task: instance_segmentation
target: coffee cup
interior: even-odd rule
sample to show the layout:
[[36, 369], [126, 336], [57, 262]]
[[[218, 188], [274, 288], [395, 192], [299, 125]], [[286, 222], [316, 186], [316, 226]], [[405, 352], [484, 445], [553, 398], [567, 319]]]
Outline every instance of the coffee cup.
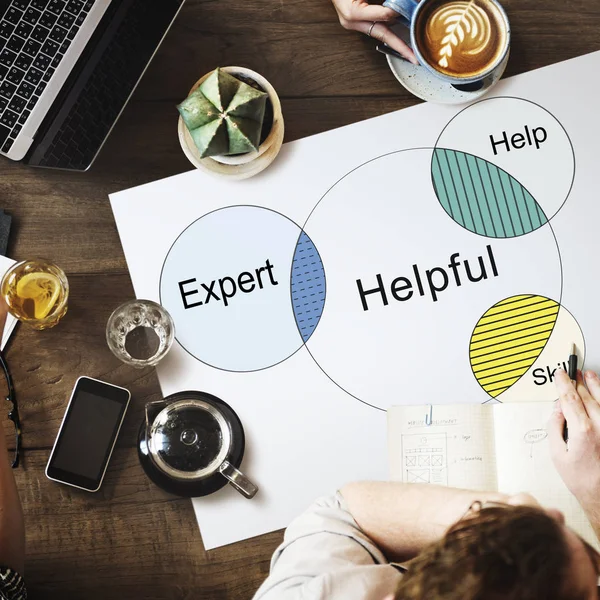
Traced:
[[463, 91], [473, 91], [481, 89], [494, 73], [502, 68], [510, 47], [510, 26], [506, 13], [497, 0], [422, 0], [418, 3], [414, 0], [386, 0], [382, 5], [390, 8], [401, 15], [401, 20], [409, 27], [411, 45], [419, 63], [433, 75]]

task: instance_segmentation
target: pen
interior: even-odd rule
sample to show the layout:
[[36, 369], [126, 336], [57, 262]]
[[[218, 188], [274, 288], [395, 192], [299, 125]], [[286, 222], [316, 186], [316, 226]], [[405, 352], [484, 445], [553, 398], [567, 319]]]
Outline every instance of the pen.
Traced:
[[576, 347], [574, 342], [571, 347], [571, 353], [569, 357], [568, 364], [568, 370], [569, 378], [573, 381], [575, 381], [577, 376], [577, 366], [578, 360], [576, 352]]
[[[574, 343], [572, 343], [571, 348], [571, 352], [569, 356], [568, 363], [568, 374], [570, 379], [575, 383], [577, 376], [577, 364], [578, 360], [576, 352], [576, 347]], [[568, 430], [566, 420], [563, 431], [563, 438], [566, 444], [568, 441]]]
[[395, 57], [405, 61], [410, 62], [403, 56], [398, 52], [385, 44], [376, 44], [376, 50], [381, 53]]

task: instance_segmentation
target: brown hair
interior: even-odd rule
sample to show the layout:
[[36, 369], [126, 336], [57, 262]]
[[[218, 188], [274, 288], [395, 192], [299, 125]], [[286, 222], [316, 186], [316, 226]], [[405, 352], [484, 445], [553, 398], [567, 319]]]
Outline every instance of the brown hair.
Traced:
[[487, 507], [455, 524], [441, 540], [431, 545], [412, 561], [397, 591], [395, 600], [581, 600], [582, 594], [568, 585], [571, 557], [562, 526], [540, 509], [527, 506]]

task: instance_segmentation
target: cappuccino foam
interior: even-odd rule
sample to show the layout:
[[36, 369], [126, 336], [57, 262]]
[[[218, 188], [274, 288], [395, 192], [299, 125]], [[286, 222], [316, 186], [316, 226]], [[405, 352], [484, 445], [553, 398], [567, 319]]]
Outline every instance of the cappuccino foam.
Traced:
[[487, 0], [443, 0], [437, 2], [433, 1], [421, 11], [416, 24], [416, 39], [419, 49], [427, 63], [440, 72], [454, 77], [471, 78], [482, 74], [494, 66], [504, 51], [507, 41], [507, 26], [503, 16], [494, 3]]

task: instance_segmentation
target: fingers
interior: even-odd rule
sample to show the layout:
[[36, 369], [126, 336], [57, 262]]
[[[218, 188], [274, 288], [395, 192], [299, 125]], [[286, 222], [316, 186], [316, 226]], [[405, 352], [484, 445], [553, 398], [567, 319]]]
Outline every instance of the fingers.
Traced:
[[366, 34], [370, 33], [371, 37], [381, 42], [386, 44], [391, 48], [395, 50], [412, 63], [416, 65], [418, 64], [416, 57], [410, 47], [391, 31], [388, 26], [380, 22], [376, 22], [374, 26], [372, 22], [362, 22], [354, 23], [356, 30]]
[[396, 51], [415, 65], [419, 64], [415, 55], [411, 48], [385, 25], [383, 24], [379, 24], [374, 27], [374, 30], [378, 30], [376, 35], [379, 35], [379, 28], [382, 31], [381, 36], [376, 38]]
[[585, 382], [592, 398], [600, 405], [600, 379], [596, 373], [592, 371], [587, 371], [585, 374]]
[[369, 26], [374, 22], [394, 22], [398, 17], [398, 13], [388, 8], [378, 5], [371, 5], [366, 2], [361, 2], [346, 0], [334, 0], [334, 6], [338, 14], [340, 22], [344, 28], [352, 30], [357, 30], [356, 26], [360, 21], [368, 22]]
[[579, 369], [576, 376], [576, 390], [579, 395], [590, 418], [600, 419], [600, 406], [590, 393], [584, 382], [583, 375]]
[[366, 34], [379, 41], [386, 44], [412, 63], [418, 65], [417, 59], [410, 47], [391, 31], [386, 24], [393, 22], [400, 16], [394, 10], [378, 5], [372, 5], [362, 1], [334, 0], [334, 6], [338, 14], [340, 22], [344, 28], [357, 31]]
[[376, 22], [393, 22], [400, 16], [394, 10], [378, 5], [372, 5], [364, 3], [366, 4], [353, 4], [349, 12], [348, 20]]
[[589, 422], [588, 414], [582, 401], [573, 384], [564, 370], [557, 370], [555, 377], [555, 381], [559, 396], [560, 406], [569, 428], [586, 429]]
[[566, 422], [559, 400], [557, 401], [547, 424], [547, 430], [551, 453], [553, 458], [558, 458], [567, 451], [567, 445], [564, 439], [564, 434]]

